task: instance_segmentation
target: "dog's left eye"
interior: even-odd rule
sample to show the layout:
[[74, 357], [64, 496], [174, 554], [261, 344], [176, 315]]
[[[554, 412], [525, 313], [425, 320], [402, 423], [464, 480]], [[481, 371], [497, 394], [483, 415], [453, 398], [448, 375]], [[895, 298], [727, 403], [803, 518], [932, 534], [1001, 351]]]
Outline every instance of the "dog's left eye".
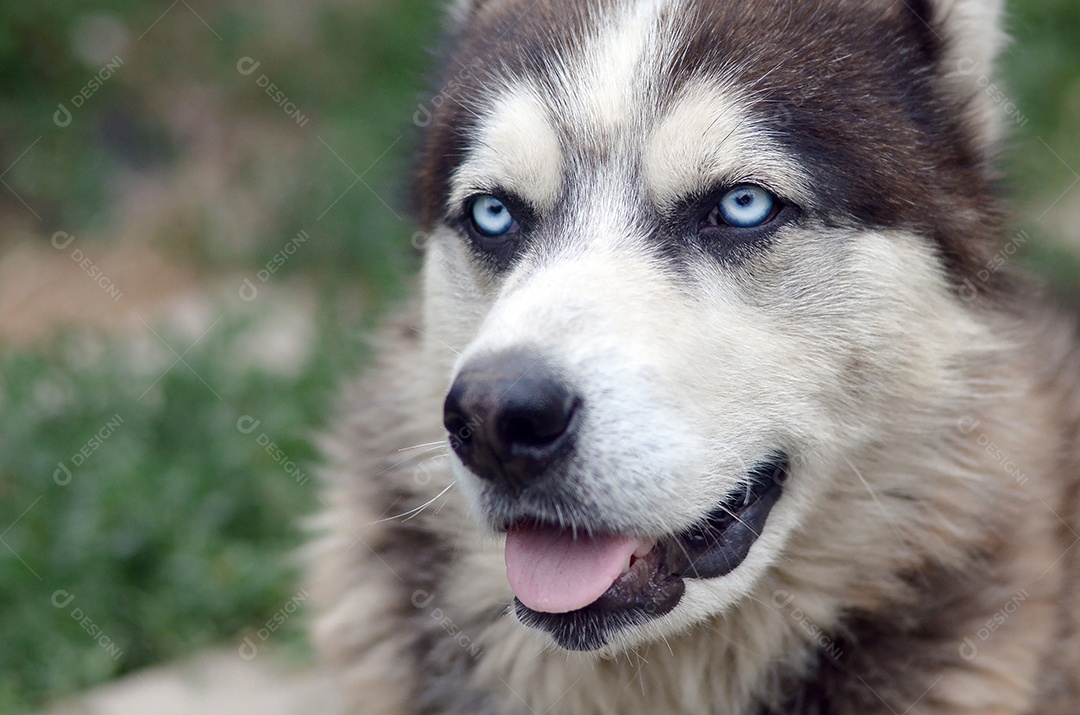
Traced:
[[469, 210], [473, 227], [481, 234], [488, 237], [498, 237], [511, 233], [516, 226], [516, 222], [508, 207], [496, 197], [491, 195], [481, 195], [475, 197], [471, 200]]
[[736, 228], [752, 228], [764, 225], [775, 218], [781, 207], [781, 202], [774, 194], [757, 185], [745, 184], [733, 188], [722, 196], [718, 204], [709, 215], [708, 222], [715, 226], [727, 225]]

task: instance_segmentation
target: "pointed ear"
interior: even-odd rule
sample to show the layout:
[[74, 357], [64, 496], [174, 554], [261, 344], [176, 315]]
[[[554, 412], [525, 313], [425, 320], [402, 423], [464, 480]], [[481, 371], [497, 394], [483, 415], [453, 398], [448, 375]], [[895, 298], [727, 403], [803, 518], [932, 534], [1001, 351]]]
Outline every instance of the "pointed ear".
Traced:
[[1004, 0], [923, 0], [928, 6], [930, 26], [944, 43], [940, 66], [946, 86], [954, 93], [956, 98], [968, 107], [970, 120], [986, 141], [995, 141], [1000, 137], [1006, 116], [1001, 107], [986, 90], [995, 80], [994, 62], [1007, 42], [1007, 37], [1002, 28]]

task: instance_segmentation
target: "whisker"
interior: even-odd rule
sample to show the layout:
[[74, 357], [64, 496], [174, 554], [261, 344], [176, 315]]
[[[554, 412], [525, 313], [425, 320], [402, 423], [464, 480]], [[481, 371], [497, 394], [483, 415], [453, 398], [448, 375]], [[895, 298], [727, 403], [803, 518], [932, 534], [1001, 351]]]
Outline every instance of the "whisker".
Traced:
[[417, 333], [433, 340], [449, 350], [456, 355], [460, 357], [461, 353], [449, 345], [435, 337], [429, 333], [418, 328], [413, 328], [415, 331]]
[[877, 494], [860, 472], [851, 461], [845, 458], [845, 462], [850, 466], [853, 472], [862, 483], [866, 490], [874, 501], [886, 521], [899, 533], [900, 531], [895, 518], [889, 512], [879, 498]]
[[374, 522], [376, 524], [399, 519], [403, 521], [407, 521], [413, 518], [448, 492], [452, 488], [456, 485], [456, 482], [452, 482], [438, 494], [427, 502], [421, 505], [400, 514], [393, 516], [384, 518]]
[[[382, 475], [406, 464], [412, 460], [418, 459], [431, 452], [436, 451], [437, 447], [433, 447], [423, 452], [412, 454], [399, 461], [392, 464], [375, 475], [377, 477]], [[434, 458], [424, 460], [421, 464], [449, 454], [449, 448], [446, 453]]]
[[434, 442], [424, 443], [399, 449], [398, 452], [404, 452], [421, 448], [426, 447], [441, 446], [446, 444], [445, 440], [439, 440]]

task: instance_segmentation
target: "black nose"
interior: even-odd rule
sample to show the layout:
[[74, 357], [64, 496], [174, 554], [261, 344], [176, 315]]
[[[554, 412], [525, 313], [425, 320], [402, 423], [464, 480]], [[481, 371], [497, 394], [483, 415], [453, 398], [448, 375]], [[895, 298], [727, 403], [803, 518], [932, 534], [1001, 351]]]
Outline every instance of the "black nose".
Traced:
[[473, 360], [463, 368], [450, 390], [444, 404], [444, 421], [454, 451], [477, 476], [519, 491], [537, 480], [545, 470], [569, 450], [573, 441], [573, 420], [579, 401], [558, 371], [533, 351], [505, 351]]

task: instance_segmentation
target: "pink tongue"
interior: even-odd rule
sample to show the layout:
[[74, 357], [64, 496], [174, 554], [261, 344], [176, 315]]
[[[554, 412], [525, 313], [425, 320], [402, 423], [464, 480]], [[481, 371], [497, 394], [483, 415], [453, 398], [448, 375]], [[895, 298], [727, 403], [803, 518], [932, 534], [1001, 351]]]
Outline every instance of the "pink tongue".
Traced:
[[518, 528], [509, 532], [506, 539], [505, 556], [508, 580], [515, 594], [524, 605], [535, 611], [549, 613], [564, 613], [584, 608], [600, 598], [620, 576], [639, 543], [639, 539], [623, 536], [579, 536], [575, 540], [570, 532], [549, 528]]

